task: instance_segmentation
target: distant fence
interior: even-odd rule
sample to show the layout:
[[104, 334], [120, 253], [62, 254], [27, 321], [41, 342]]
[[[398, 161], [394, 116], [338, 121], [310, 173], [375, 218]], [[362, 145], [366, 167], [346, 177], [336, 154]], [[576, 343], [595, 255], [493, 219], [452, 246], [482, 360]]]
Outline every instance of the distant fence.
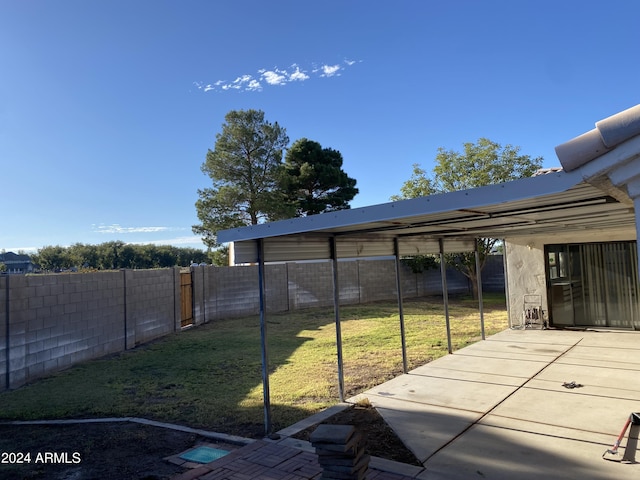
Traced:
[[[23, 275], [0, 275], [0, 390], [18, 387], [34, 379], [84, 361], [123, 351], [181, 329], [184, 312], [184, 285], [179, 268], [146, 270], [128, 270], [79, 274]], [[197, 325], [218, 319], [258, 313], [259, 308], [257, 266], [217, 267], [200, 266], [191, 268], [192, 323]], [[274, 312], [333, 305], [333, 279], [331, 262], [268, 264], [265, 269], [267, 310]], [[397, 298], [394, 260], [358, 260], [338, 262], [340, 304], [356, 304]], [[407, 298], [442, 294], [439, 270], [429, 270], [416, 275], [404, 266], [401, 271], [403, 296]], [[484, 291], [505, 291], [501, 256], [491, 256], [483, 272]], [[448, 293], [465, 293], [471, 291], [468, 279], [455, 270], [447, 270]]]

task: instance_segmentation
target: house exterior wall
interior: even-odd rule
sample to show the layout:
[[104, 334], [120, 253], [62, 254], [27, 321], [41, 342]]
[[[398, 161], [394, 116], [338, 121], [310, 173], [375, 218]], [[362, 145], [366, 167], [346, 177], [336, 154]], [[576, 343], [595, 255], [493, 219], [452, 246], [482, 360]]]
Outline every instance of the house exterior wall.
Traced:
[[506, 279], [508, 283], [507, 289], [508, 293], [507, 305], [510, 325], [517, 325], [521, 323], [524, 309], [524, 295], [540, 295], [542, 300], [542, 308], [545, 313], [545, 319], [548, 320], [547, 313], [549, 309], [547, 294], [547, 281], [546, 277], [544, 251], [545, 245], [598, 242], [629, 241], [636, 240], [635, 230], [626, 230], [599, 232], [590, 232], [586, 237], [584, 231], [567, 232], [566, 234], [558, 234], [551, 237], [549, 235], [514, 237], [505, 239], [506, 267], [507, 272]]

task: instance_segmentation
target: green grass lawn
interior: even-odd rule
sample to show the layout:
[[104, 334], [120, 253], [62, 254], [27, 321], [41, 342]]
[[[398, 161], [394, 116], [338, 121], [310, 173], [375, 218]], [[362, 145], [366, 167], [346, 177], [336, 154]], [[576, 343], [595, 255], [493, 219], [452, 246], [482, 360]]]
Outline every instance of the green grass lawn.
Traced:
[[[142, 417], [239, 435], [259, 435], [263, 433], [263, 414], [259, 317], [252, 316], [217, 321], [172, 335], [118, 355], [85, 363], [13, 391], [0, 393], [0, 420], [18, 420], [105, 417]], [[270, 385], [274, 428], [278, 430], [338, 402], [336, 338], [333, 309], [311, 309], [267, 316], [270, 365]], [[402, 360], [398, 311], [396, 302], [381, 302], [371, 304], [341, 307], [346, 397], [352, 396], [402, 373]], [[413, 368], [448, 353], [442, 299], [405, 300], [404, 307], [409, 368]], [[454, 350], [481, 339], [477, 302], [466, 298], [450, 299], [451, 330]], [[485, 296], [485, 328], [488, 336], [508, 327], [504, 295]]]

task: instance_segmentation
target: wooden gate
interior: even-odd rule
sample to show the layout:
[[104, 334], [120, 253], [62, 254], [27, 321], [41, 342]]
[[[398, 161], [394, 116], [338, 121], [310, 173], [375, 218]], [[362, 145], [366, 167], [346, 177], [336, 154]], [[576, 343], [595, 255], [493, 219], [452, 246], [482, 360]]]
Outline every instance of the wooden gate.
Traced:
[[193, 324], [193, 297], [192, 276], [190, 270], [189, 272], [180, 272], [181, 308], [181, 327], [185, 327]]

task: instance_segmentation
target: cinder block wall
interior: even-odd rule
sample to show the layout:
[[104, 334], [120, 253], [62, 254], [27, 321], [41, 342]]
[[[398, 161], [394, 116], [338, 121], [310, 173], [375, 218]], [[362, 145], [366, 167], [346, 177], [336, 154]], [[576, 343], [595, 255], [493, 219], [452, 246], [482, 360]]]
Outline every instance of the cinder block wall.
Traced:
[[126, 320], [128, 333], [127, 338], [127, 348], [131, 348], [175, 331], [175, 323], [174, 319], [175, 311], [175, 286], [174, 269], [155, 269], [153, 270], [125, 270], [126, 280], [126, 304], [127, 310]]
[[0, 391], [7, 388], [7, 363], [6, 359], [7, 355], [7, 345], [8, 339], [6, 335], [7, 324], [8, 320], [6, 316], [7, 299], [6, 294], [7, 287], [9, 280], [9, 276], [0, 276]]
[[[343, 262], [338, 262], [338, 275], [339, 297], [341, 305], [354, 304], [361, 303], [361, 293], [358, 263], [358, 261], [345, 261]], [[332, 299], [333, 281], [332, 279], [328, 285], [329, 293]], [[331, 273], [333, 268], [329, 266]]]
[[397, 298], [397, 292], [395, 262], [394, 260], [378, 260], [376, 261], [358, 261], [359, 276], [360, 284], [360, 299], [361, 303], [366, 303], [381, 300], [391, 300]]
[[238, 316], [249, 315], [258, 313], [259, 304], [258, 275], [257, 266], [240, 266], [236, 267], [201, 267], [210, 269], [211, 290], [207, 292], [206, 311], [213, 318], [222, 318], [226, 316]]
[[193, 305], [194, 325], [199, 325], [208, 321], [208, 314], [206, 302], [206, 294], [209, 290], [209, 276], [208, 274], [211, 269], [204, 268], [204, 266], [200, 266], [191, 268], [191, 273], [193, 289]]
[[[259, 307], [258, 266], [214, 267], [199, 266], [192, 268], [194, 295], [195, 315], [196, 323], [202, 323], [219, 318], [258, 314]], [[289, 310], [288, 277], [288, 264], [265, 265], [265, 297], [267, 311], [276, 312]]]
[[274, 312], [280, 312], [289, 310], [288, 277], [287, 264], [276, 264], [265, 266], [266, 287], [265, 292], [267, 311]]
[[14, 388], [23, 384], [27, 381], [85, 360], [98, 357], [124, 349], [124, 326], [122, 321], [124, 309], [124, 281], [121, 271], [80, 275], [58, 275], [14, 276], [10, 277], [9, 302], [9, 387]]
[[[442, 287], [441, 273], [439, 268], [427, 270], [422, 274], [422, 283], [423, 295], [442, 295], [443, 292]], [[468, 279], [463, 274], [456, 270], [449, 268], [446, 272], [448, 294], [459, 294], [468, 293], [470, 290], [470, 285]]]
[[[17, 387], [31, 380], [80, 362], [125, 350], [180, 329], [181, 309], [180, 268], [151, 270], [129, 270], [83, 274], [23, 275], [0, 275], [0, 390]], [[194, 323], [199, 324], [217, 319], [255, 314], [259, 312], [258, 266], [232, 267], [202, 267], [192, 267]], [[329, 261], [267, 265], [265, 269], [267, 311], [274, 312], [333, 305], [333, 264]], [[338, 261], [339, 298], [342, 305], [396, 299], [395, 261], [391, 260]], [[442, 293], [439, 270], [430, 270], [417, 275], [402, 265], [403, 296], [407, 298]], [[447, 274], [449, 293], [468, 292], [468, 280], [461, 274], [450, 269]]]
[[312, 263], [292, 263], [288, 264], [288, 285], [289, 307], [292, 310], [311, 307], [324, 307], [333, 305], [333, 275], [332, 264], [329, 262], [316, 262]]

